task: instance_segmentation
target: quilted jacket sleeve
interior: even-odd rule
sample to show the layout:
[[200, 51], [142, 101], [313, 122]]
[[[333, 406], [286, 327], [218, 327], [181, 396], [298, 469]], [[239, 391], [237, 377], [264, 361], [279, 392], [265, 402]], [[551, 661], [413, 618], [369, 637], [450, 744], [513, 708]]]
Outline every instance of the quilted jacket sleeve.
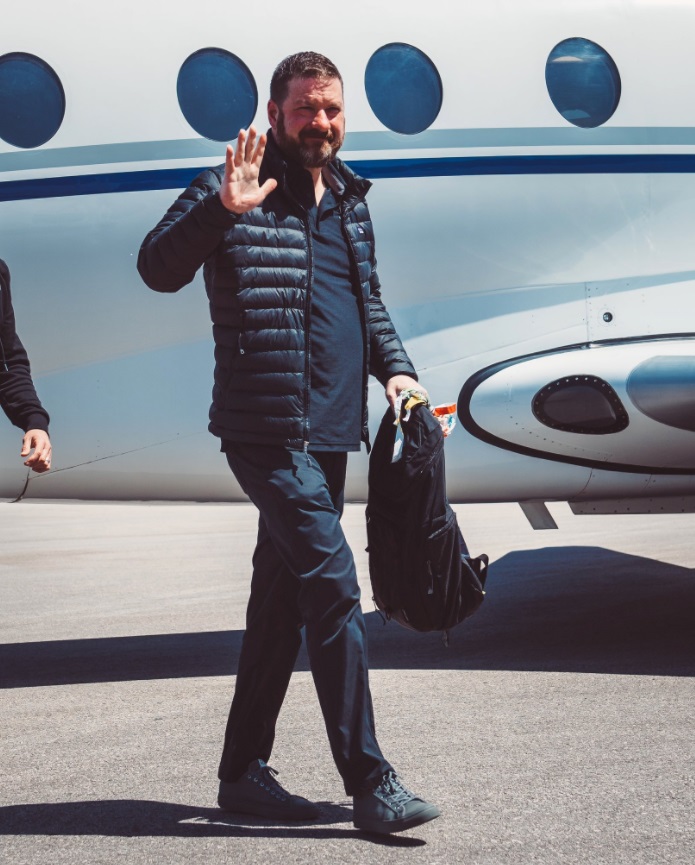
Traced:
[[381, 288], [375, 262], [374, 261], [370, 279], [370, 295], [368, 305], [368, 324], [370, 344], [370, 372], [385, 386], [388, 380], [395, 375], [406, 374], [417, 380], [417, 373], [404, 348], [381, 298]]
[[0, 405], [12, 423], [25, 431], [32, 429], [48, 430], [49, 416], [43, 408], [33, 385], [28, 356], [15, 330], [15, 318], [11, 298], [9, 272], [4, 262], [0, 261]]
[[219, 192], [222, 170], [218, 168], [203, 171], [172, 205], [157, 225], [146, 237], [142, 244], [138, 258], [138, 270], [145, 283], [152, 289], [162, 292], [175, 292], [192, 281], [197, 271], [217, 247], [225, 231], [235, 223], [239, 216], [229, 212], [220, 201]]

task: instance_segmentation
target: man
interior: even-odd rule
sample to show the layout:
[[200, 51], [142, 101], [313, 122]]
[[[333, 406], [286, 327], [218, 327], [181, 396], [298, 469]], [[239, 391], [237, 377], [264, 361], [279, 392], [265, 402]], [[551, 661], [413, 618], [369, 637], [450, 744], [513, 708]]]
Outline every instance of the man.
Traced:
[[438, 809], [408, 792], [382, 754], [376, 741], [368, 677], [365, 630], [353, 557], [340, 526], [347, 455], [367, 439], [367, 379], [370, 372], [381, 381], [392, 404], [402, 389], [417, 386], [415, 373], [382, 302], [375, 264], [372, 227], [364, 197], [371, 184], [353, 174], [336, 156], [344, 137], [343, 87], [338, 69], [324, 56], [307, 52], [284, 59], [273, 74], [268, 112], [271, 131], [258, 137], [254, 127], [240, 132], [236, 148], [228, 146], [225, 165], [200, 174], [143, 242], [138, 264], [143, 280], [156, 291], [175, 291], [191, 281], [202, 264], [210, 305], [217, 358], [209, 429], [221, 439], [231, 470], [260, 513], [247, 622], [219, 774], [219, 804], [224, 809], [274, 818], [303, 820], [318, 817], [316, 805], [281, 788], [268, 764], [278, 717], [305, 629], [309, 657], [334, 759], [353, 803], [356, 827], [382, 833], [404, 830], [438, 817]]
[[48, 433], [49, 416], [40, 403], [32, 381], [28, 356], [16, 332], [10, 288], [10, 272], [4, 261], [0, 260], [0, 405], [10, 421], [24, 431], [20, 456], [25, 458], [24, 464], [37, 473], [49, 471], [51, 463], [51, 445]]

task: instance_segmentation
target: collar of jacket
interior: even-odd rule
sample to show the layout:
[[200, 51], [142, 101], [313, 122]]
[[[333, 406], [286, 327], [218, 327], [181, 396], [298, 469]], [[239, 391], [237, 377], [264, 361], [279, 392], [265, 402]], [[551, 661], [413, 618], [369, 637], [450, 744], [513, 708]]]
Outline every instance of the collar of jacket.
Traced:
[[[331, 172], [333, 183], [328, 182], [335, 191], [344, 190], [342, 194], [347, 205], [351, 207], [364, 198], [371, 187], [371, 182], [353, 172], [343, 161], [336, 157], [328, 164], [327, 169]], [[277, 179], [279, 188], [286, 194], [288, 193], [288, 180], [287, 176], [289, 167], [288, 161], [275, 140], [272, 130], [268, 130], [267, 137], [267, 143], [259, 175], [259, 185], [261, 185], [270, 177]]]
[[9, 295], [9, 290], [7, 287], [9, 283], [9, 270], [5, 262], [0, 258], [0, 327], [4, 320], [5, 295]]

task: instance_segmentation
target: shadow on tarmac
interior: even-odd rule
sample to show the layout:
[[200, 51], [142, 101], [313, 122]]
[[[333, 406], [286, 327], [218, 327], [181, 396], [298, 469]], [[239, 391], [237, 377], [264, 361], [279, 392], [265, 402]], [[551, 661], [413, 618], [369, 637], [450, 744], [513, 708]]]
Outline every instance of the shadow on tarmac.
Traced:
[[[366, 613], [371, 669], [509, 670], [683, 676], [695, 675], [695, 574], [689, 569], [595, 547], [560, 547], [510, 553], [491, 565], [485, 604], [475, 616], [451, 632], [448, 648], [443, 645], [440, 633], [419, 634], [383, 620], [379, 613]], [[7, 688], [118, 681], [229, 675], [235, 675], [243, 631], [223, 631], [9, 644], [0, 645], [0, 687]], [[303, 648], [294, 669], [309, 670], [308, 659]], [[372, 604], [364, 598], [365, 610]]]
[[165, 837], [207, 837], [328, 839], [359, 838], [372, 843], [396, 847], [420, 847], [426, 843], [420, 838], [398, 836], [380, 836], [335, 826], [341, 823], [352, 823], [352, 809], [330, 803], [319, 803], [322, 813], [318, 820], [299, 824], [278, 824], [244, 815], [233, 815], [218, 809], [200, 808], [186, 805], [144, 800], [102, 800], [58, 803], [26, 804], [0, 807], [0, 835], [66, 836]]

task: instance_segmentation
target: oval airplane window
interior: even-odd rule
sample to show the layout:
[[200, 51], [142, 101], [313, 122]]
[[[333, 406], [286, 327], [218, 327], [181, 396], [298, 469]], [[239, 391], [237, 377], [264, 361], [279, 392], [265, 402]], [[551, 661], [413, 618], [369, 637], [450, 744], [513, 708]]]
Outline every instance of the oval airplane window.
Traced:
[[365, 73], [365, 90], [370, 105], [380, 122], [393, 131], [404, 134], [414, 134], [424, 131], [434, 122], [441, 108], [443, 97], [442, 81], [434, 63], [419, 48], [403, 43], [390, 43], [378, 49], [369, 60]]
[[547, 89], [554, 106], [565, 119], [576, 126], [584, 128], [593, 128], [604, 124], [615, 112], [621, 96], [621, 80], [616, 64], [607, 52], [598, 44], [583, 38], [569, 38], [555, 46], [548, 57], [545, 73]]
[[227, 142], [236, 138], [240, 129], [248, 127], [254, 118], [258, 103], [257, 88], [252, 73], [240, 59], [226, 50], [217, 48], [204, 48], [190, 55], [181, 66], [177, 81], [177, 96], [181, 110], [186, 120], [197, 133], [211, 140]]
[[45, 143], [55, 135], [62, 123], [65, 112], [65, 94], [59, 78], [53, 69], [39, 57], [21, 52], [14, 52], [0, 56], [0, 138], [13, 146], [23, 148], [36, 148]]
[[588, 375], [573, 375], [548, 383], [535, 396], [532, 403], [533, 414], [542, 424], [552, 429], [580, 434], [595, 435], [619, 432], [626, 428], [629, 422], [627, 413], [617, 393], [608, 383], [599, 377]]

